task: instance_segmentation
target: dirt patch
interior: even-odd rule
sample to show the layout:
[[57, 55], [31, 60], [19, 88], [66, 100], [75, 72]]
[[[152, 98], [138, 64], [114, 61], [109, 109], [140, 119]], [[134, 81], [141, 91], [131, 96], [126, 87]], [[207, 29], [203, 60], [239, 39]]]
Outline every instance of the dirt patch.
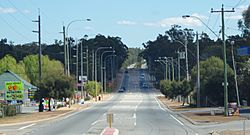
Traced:
[[168, 99], [164, 96], [159, 96], [157, 97], [165, 106], [174, 111], [181, 111], [192, 110], [190, 109], [195, 110], [199, 110], [199, 108], [192, 108], [190, 107], [186, 104], [184, 104], [184, 107], [182, 102], [180, 102], [174, 100], [170, 100]]
[[18, 123], [22, 122], [33, 121], [49, 118], [57, 116], [68, 112], [72, 110], [56, 110], [58, 111], [44, 112], [40, 112], [25, 114], [20, 114], [12, 117], [8, 117], [2, 118], [0, 120], [0, 124], [5, 124]]
[[[198, 123], [223, 123], [233, 121], [245, 120], [247, 118], [245, 118], [238, 116], [232, 116], [226, 117], [222, 114], [211, 115], [211, 113], [207, 111], [196, 113], [198, 112], [184, 112], [186, 111], [194, 110], [198, 110], [202, 108], [193, 108], [186, 106], [188, 105], [182, 106], [182, 103], [180, 102], [169, 100], [163, 96], [159, 96], [158, 98], [165, 106], [174, 111], [180, 112], [189, 119]], [[182, 110], [183, 112], [181, 112]]]
[[233, 121], [245, 120], [247, 118], [245, 118], [238, 116], [232, 116], [226, 117], [222, 114], [217, 114], [213, 116], [209, 113], [208, 112], [196, 113], [186, 112], [188, 113], [181, 113], [185, 116], [191, 119], [196, 122], [201, 123], [223, 123]]

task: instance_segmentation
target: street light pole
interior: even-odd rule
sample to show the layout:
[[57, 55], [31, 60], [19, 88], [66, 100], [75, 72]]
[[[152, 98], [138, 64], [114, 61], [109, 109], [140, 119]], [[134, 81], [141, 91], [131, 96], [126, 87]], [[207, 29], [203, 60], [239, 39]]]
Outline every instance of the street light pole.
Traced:
[[[64, 42], [67, 42], [65, 46], [65, 51], [64, 49], [65, 56], [67, 60], [65, 60], [66, 64], [65, 62], [66, 67], [65, 65], [66, 69], [67, 68], [66, 72], [69, 77], [70, 75], [70, 70], [69, 63], [70, 59], [69, 54], [70, 47], [69, 46], [69, 40], [68, 33], [69, 27], [72, 23], [77, 22], [83, 21], [83, 22], [87, 21], [91, 21], [91, 19], [84, 19], [82, 20], [74, 20], [69, 23], [66, 28], [66, 34], [67, 38], [64, 38]], [[63, 30], [65, 30], [65, 28], [63, 25]]]
[[94, 54], [95, 60], [94, 58], [95, 62], [94, 63], [95, 67], [94, 65], [95, 69], [95, 85], [96, 83], [95, 88], [95, 92], [96, 100], [97, 102], [97, 54], [99, 50], [108, 49], [112, 49], [112, 47], [100, 47], [96, 49], [94, 53], [95, 55]]
[[188, 69], [189, 71], [188, 64], [188, 56], [187, 51], [188, 51], [187, 47], [188, 41], [187, 42], [187, 37], [185, 34], [185, 43], [182, 42], [178, 40], [174, 40], [174, 42], [178, 42], [179, 43], [185, 47], [185, 55], [186, 69], [186, 78], [188, 82], [189, 79], [189, 73]]
[[196, 36], [197, 42], [196, 40], [197, 48], [197, 107], [200, 107], [201, 106], [200, 101], [200, 65], [199, 50], [199, 42], [198, 33], [197, 31]]
[[[110, 52], [114, 53], [116, 51], [111, 50], [113, 51], [106, 51], [102, 52], [100, 59], [102, 59], [100, 61], [101, 69], [100, 67], [101, 71], [100, 74], [101, 72], [101, 84], [102, 88], [104, 88], [103, 81], [103, 55], [107, 53], [112, 53]], [[102, 92], [103, 94], [103, 91]]]
[[[104, 73], [104, 91], [106, 94], [106, 77], [107, 67], [106, 69], [107, 65], [106, 67], [107, 63], [107, 58], [112, 57], [111, 61], [115, 60], [113, 58], [113, 56], [117, 56], [113, 54], [110, 55], [106, 56], [104, 59], [104, 67], [103, 68], [105, 72]], [[113, 65], [111, 62], [111, 71], [113, 71]]]

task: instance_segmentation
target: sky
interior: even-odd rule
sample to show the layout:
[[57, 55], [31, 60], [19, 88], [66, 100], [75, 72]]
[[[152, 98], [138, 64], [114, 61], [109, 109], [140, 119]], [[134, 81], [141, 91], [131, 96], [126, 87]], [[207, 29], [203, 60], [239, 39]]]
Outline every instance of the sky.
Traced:
[[[236, 11], [232, 13], [225, 13], [225, 25], [227, 35], [233, 35], [240, 34], [237, 25], [237, 21], [242, 18], [242, 13], [250, 4], [250, 0], [0, 0], [0, 39], [5, 38], [17, 44], [23, 44], [37, 41], [37, 34], [32, 32], [33, 30], [37, 30], [37, 23], [31, 21], [37, 20], [39, 12], [38, 9], [40, 9], [42, 38], [42, 43], [50, 44], [54, 43], [55, 39], [60, 40], [63, 38], [61, 33], [63, 25], [67, 27], [69, 25], [68, 31], [67, 30], [68, 35], [76, 39], [81, 39], [84, 35], [88, 35], [90, 39], [96, 36], [94, 35], [101, 34], [107, 36], [116, 36], [121, 37], [123, 43], [130, 47], [138, 47], [143, 48], [142, 43], [155, 40], [159, 34], [163, 34], [175, 24], [182, 26], [182, 28], [190, 28], [201, 33], [202, 31], [207, 33], [213, 39], [217, 38], [202, 22], [194, 18], [183, 19], [181, 15], [191, 15], [199, 18], [211, 29], [218, 35], [221, 27], [221, 13], [211, 13], [211, 8], [220, 11], [223, 3], [225, 10], [231, 10], [233, 7]], [[69, 23], [75, 20], [84, 20], [82, 21], [77, 21], [70, 24]], [[83, 21], [87, 19], [91, 19], [91, 21]]]

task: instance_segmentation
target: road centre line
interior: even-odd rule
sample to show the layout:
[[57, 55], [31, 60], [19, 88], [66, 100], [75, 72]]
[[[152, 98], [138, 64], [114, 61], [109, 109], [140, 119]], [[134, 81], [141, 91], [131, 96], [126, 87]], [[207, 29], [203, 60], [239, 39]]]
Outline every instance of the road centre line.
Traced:
[[34, 123], [20, 128], [17, 130], [22, 130], [29, 127], [36, 125], [36, 123]]

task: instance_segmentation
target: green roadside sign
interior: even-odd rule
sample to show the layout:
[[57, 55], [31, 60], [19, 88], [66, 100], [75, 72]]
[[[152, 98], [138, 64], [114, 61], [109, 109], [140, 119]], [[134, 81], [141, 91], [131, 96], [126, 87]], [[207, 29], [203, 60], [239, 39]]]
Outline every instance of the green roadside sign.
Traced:
[[5, 100], [23, 100], [24, 96], [24, 89], [23, 85], [21, 81], [16, 81], [18, 82], [5, 82], [5, 89], [6, 89], [5, 94], [6, 96], [5, 95]]

